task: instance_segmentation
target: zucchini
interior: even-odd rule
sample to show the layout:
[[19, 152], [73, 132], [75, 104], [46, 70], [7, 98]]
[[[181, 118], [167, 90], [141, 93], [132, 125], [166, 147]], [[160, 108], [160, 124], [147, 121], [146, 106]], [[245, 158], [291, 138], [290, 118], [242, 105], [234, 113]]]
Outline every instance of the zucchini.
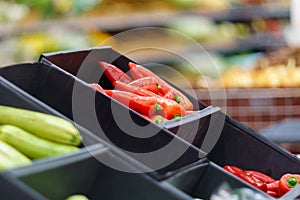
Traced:
[[74, 194], [76, 195], [72, 195], [66, 198], [66, 200], [89, 200], [85, 195], [79, 194]]
[[16, 162], [15, 162], [4, 155], [2, 154], [0, 154], [0, 171], [2, 171], [10, 169], [18, 166]]
[[54, 142], [41, 138], [38, 137], [18, 127], [10, 125], [1, 125], [0, 128], [0, 140], [4, 141], [18, 150], [22, 153], [33, 159], [43, 158], [53, 156], [64, 154], [72, 152], [79, 150], [79, 148], [78, 147]]
[[59, 117], [47, 114], [34, 111], [6, 106], [0, 105], [0, 124], [7, 124], [11, 125], [16, 126], [40, 137], [56, 142], [78, 146], [81, 142], [81, 138], [78, 129], [70, 122], [66, 120]]
[[31, 162], [31, 160], [27, 157], [12, 146], [8, 144], [1, 140], [0, 141], [0, 154], [1, 154], [11, 160], [18, 164], [22, 165], [25, 164], [30, 164]]

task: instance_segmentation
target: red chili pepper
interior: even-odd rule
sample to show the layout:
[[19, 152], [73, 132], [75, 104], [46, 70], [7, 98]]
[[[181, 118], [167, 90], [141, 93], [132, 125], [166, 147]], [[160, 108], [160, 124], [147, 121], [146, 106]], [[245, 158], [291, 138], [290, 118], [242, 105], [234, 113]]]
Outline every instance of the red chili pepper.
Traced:
[[257, 171], [251, 170], [247, 170], [245, 171], [247, 175], [248, 174], [249, 174], [258, 179], [262, 181], [262, 182], [269, 183], [273, 182], [276, 180], [271, 177], [267, 175]]
[[132, 76], [135, 80], [149, 76], [153, 76], [151, 77], [158, 76], [156, 75], [152, 72], [144, 67], [140, 65], [138, 65], [132, 62], [129, 62], [128, 65], [129, 68]]
[[170, 90], [170, 88], [166, 85], [159, 82], [156, 78], [148, 76], [149, 77], [146, 77], [132, 81], [129, 85], [144, 89], [152, 92], [158, 95], [163, 96], [167, 94]]
[[222, 167], [227, 171], [235, 175], [237, 175], [242, 172], [243, 172], [243, 170], [235, 166], [224, 165], [226, 166]]
[[185, 115], [185, 111], [184, 108], [175, 102], [167, 99], [152, 97], [154, 96], [142, 96], [138, 95], [128, 92], [116, 90], [105, 90], [106, 94], [117, 100], [121, 103], [138, 112], [141, 114], [145, 114], [151, 116], [159, 114], [168, 119], [172, 119], [173, 117], [178, 115], [183, 116]]
[[267, 190], [266, 193], [271, 196], [274, 197], [278, 197], [278, 193], [275, 191], [273, 191]]
[[[146, 90], [142, 88], [135, 87], [135, 86], [118, 81], [116, 81], [115, 80], [114, 85], [117, 90], [125, 91], [136, 94], [142, 96], [150, 96], [155, 97], [159, 99], [161, 99], [161, 101], [169, 101], [168, 99], [164, 100], [164, 97], [162, 97], [150, 91]], [[176, 115], [172, 117], [174, 118], [181, 117], [181, 115]], [[185, 111], [185, 115], [187, 115], [187, 111]], [[183, 107], [182, 110], [185, 110]], [[162, 120], [160, 119], [159, 119], [160, 122]], [[157, 120], [154, 121], [158, 121], [158, 119]], [[172, 104], [174, 104], [173, 102]]]
[[89, 84], [89, 85], [94, 88], [98, 91], [102, 93], [105, 93], [104, 89], [98, 84], [94, 83], [93, 83]]
[[267, 188], [266, 183], [261, 182], [260, 180], [256, 179], [250, 175], [248, 175], [241, 169], [235, 166], [229, 166], [227, 165], [223, 167], [224, 169], [238, 177], [252, 185], [257, 188], [263, 191], [267, 191]]
[[253, 177], [248, 175], [244, 172], [243, 172], [238, 176], [241, 178], [245, 181], [257, 188], [261, 190], [262, 191], [266, 192], [267, 190], [267, 188], [266, 183], [262, 182], [259, 182], [259, 180], [254, 178]]
[[158, 98], [158, 95], [148, 90], [142, 88], [136, 87], [136, 86], [125, 83], [118, 81], [116, 81], [112, 84], [115, 86], [115, 89], [129, 92], [143, 96], [157, 96]]
[[98, 62], [98, 63], [100, 67], [101, 67], [104, 72], [105, 76], [111, 81], [112, 84], [115, 81], [119, 81], [127, 83], [130, 83], [132, 80], [127, 74], [117, 67], [111, 64], [101, 61]]
[[285, 174], [280, 178], [279, 182], [278, 191], [278, 196], [280, 197], [291, 190], [299, 184], [300, 180], [300, 175], [298, 174], [291, 174], [287, 173], [289, 174]]
[[279, 182], [279, 180], [277, 180], [273, 182], [267, 184], [267, 190], [269, 191], [273, 191], [278, 192]]
[[186, 110], [193, 110], [194, 107], [190, 100], [183, 94], [179, 91], [177, 90], [158, 76], [149, 70], [142, 66], [131, 62], [128, 63], [128, 64], [132, 77], [137, 80], [137, 79], [141, 79], [147, 77], [151, 77], [151, 78], [156, 85], [154, 85], [148, 86], [150, 90], [151, 91], [162, 96], [164, 96], [169, 99], [174, 100], [178, 103], [182, 105]]

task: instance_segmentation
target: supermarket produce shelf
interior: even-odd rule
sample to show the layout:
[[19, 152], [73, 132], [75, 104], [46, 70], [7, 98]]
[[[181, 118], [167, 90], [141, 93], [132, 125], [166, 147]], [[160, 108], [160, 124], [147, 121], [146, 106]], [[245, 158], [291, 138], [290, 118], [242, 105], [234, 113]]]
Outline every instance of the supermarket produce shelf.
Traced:
[[68, 28], [79, 30], [89, 30], [96, 27], [103, 31], [110, 32], [117, 32], [133, 28], [149, 26], [164, 26], [177, 17], [184, 16], [192, 16], [207, 17], [217, 22], [224, 21], [230, 21], [234, 22], [241, 21], [248, 21], [254, 19], [273, 18], [289, 18], [289, 5], [281, 3], [271, 3], [264, 5], [233, 7], [228, 9], [218, 10], [201, 10], [197, 9], [187, 10], [170, 10], [151, 12], [147, 12], [147, 13], [139, 11], [132, 13], [118, 14], [108, 15], [88, 16], [77, 17], [61, 19], [52, 19], [40, 21], [34, 21], [20, 24], [20, 23], [1, 24], [0, 38], [17, 34], [42, 30], [47, 29], [67, 27]]
[[258, 19], [264, 19], [268, 18], [277, 19], [290, 18], [289, 5], [281, 3], [268, 3], [270, 4], [260, 5], [246, 6], [236, 7], [232, 7], [232, 8], [219, 11], [217, 11], [203, 12], [205, 11], [199, 12], [203, 15], [212, 18], [215, 22], [226, 21], [239, 22], [246, 21], [250, 21], [255, 18]]
[[[249, 37], [229, 40], [225, 41], [212, 41], [189, 43], [189, 44], [170, 39], [170, 37], [166, 37], [162, 36], [159, 38], [152, 38], [153, 46], [160, 46], [169, 52], [163, 51], [158, 53], [158, 49], [147, 49], [146, 53], [140, 49], [140, 51], [131, 52], [130, 56], [131, 56], [133, 60], [139, 61], [140, 63], [155, 62], [166, 63], [170, 63], [182, 62], [182, 57], [193, 55], [205, 52], [213, 52], [228, 55], [242, 52], [257, 51], [263, 52], [267, 50], [277, 49], [282, 47], [286, 47], [287, 44], [282, 33], [277, 32], [275, 33], [261, 33], [250, 35]], [[119, 51], [124, 52], [130, 47], [134, 49], [136, 41], [129, 41], [123, 42], [118, 43], [113, 47]], [[138, 41], [139, 46], [142, 47], [148, 46], [149, 39], [142, 39]], [[174, 51], [179, 56], [174, 55]]]

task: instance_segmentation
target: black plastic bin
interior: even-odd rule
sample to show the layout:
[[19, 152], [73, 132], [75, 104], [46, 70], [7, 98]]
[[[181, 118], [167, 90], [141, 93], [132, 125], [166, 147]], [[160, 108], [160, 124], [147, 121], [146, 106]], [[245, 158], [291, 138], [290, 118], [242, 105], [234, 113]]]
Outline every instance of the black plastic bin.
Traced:
[[[128, 74], [129, 69], [128, 64], [130, 62], [135, 62], [115, 51], [110, 47], [100, 47], [98, 48], [93, 48], [74, 51], [66, 51], [42, 54], [39, 60], [39, 62], [50, 64], [53, 67], [57, 67], [86, 82], [87, 83], [99, 83], [104, 88], [108, 89], [113, 87], [109, 80], [104, 76], [102, 71], [99, 66], [98, 61], [104, 61], [113, 64]], [[195, 115], [189, 115], [181, 118], [176, 120], [172, 120], [166, 123], [165, 128], [198, 147], [201, 146], [207, 132], [210, 122], [212, 114], [219, 111], [221, 109], [209, 107], [195, 98], [190, 98], [196, 110], [204, 110], [206, 111]], [[180, 90], [184, 94], [191, 96], [184, 91]], [[175, 85], [174, 87], [178, 89]]]
[[39, 200], [41, 195], [46, 199], [66, 199], [69, 195], [80, 194], [84, 195], [91, 200], [96, 199], [114, 200], [127, 199], [135, 200], [147, 199], [176, 200], [191, 199], [190, 197], [179, 190], [165, 183], [158, 182], [144, 174], [138, 173], [130, 173], [119, 171], [102, 164], [98, 159], [105, 160], [109, 163], [113, 162], [118, 165], [129, 171], [134, 169], [134, 167], [130, 165], [108, 149], [104, 148], [96, 148], [87, 153], [82, 152], [82, 153], [72, 157], [69, 157], [63, 160], [46, 165], [42, 163], [34, 168], [29, 168], [17, 169], [10, 172], [13, 176], [17, 177], [15, 183], [36, 191]]
[[[74, 99], [72, 99], [73, 92], [73, 86], [76, 85], [78, 97], [75, 103], [80, 110], [80, 119], [74, 121], [81, 125], [106, 142], [128, 154], [150, 168], [156, 170], [157, 173], [152, 174], [158, 179], [166, 173], [180, 168], [198, 160], [206, 155], [200, 150], [177, 136], [171, 132], [156, 125], [148, 121], [131, 110], [129, 112], [133, 120], [141, 126], [147, 126], [149, 131], [157, 133], [151, 137], [145, 138], [140, 138], [129, 135], [121, 129], [117, 125], [112, 114], [111, 106], [114, 106], [118, 113], [128, 112], [127, 108], [105, 95], [101, 94], [84, 82], [58, 68], [51, 67], [42, 63], [24, 63], [5, 67], [0, 69], [0, 74], [7, 79], [31, 95], [43, 102], [72, 120], [73, 118]], [[149, 159], [145, 158], [143, 153], [146, 153], [158, 150], [168, 144], [172, 144], [173, 148], [165, 150], [162, 154], [158, 151], [155, 156]], [[90, 99], [95, 105], [90, 113], [86, 108], [85, 99]], [[163, 168], [156, 168], [156, 162], [166, 162]], [[94, 116], [96, 120], [96, 127], [92, 122]], [[97, 112], [95, 116], [91, 115], [92, 111]], [[97, 126], [100, 122], [101, 128]], [[133, 128], [132, 133], [136, 132]]]
[[227, 119], [224, 125], [222, 132], [218, 141], [212, 150], [208, 155], [208, 159], [221, 166], [228, 165], [235, 165], [244, 169], [253, 169], [269, 175], [278, 180], [283, 174], [288, 172], [293, 173], [300, 173], [300, 161], [297, 157], [263, 136], [258, 134], [247, 127], [228, 117], [226, 117]]
[[1, 199], [6, 200], [15, 200], [19, 199], [30, 200], [44, 199], [45, 198], [32, 189], [29, 188], [23, 184], [17, 181], [16, 182], [16, 177], [9, 173], [5, 172], [0, 174], [0, 183]]
[[[18, 87], [7, 80], [4, 77], [0, 76], [0, 105], [10, 106], [13, 107], [31, 110], [34, 111], [40, 112], [57, 116], [67, 120], [73, 123], [73, 121], [72, 121], [60, 113], [50, 107], [44, 103], [38, 100]], [[94, 135], [84, 128], [77, 124], [74, 125], [78, 128], [78, 129], [82, 137], [82, 143], [86, 146], [92, 145], [100, 142], [95, 139], [97, 139]]]
[[229, 185], [233, 189], [246, 188], [250, 188], [256, 192], [262, 194], [267, 199], [271, 198], [267, 194], [263, 194], [256, 188], [251, 185], [246, 183], [240, 179], [229, 173], [225, 171], [219, 166], [214, 163], [207, 160], [207, 161], [192, 165], [192, 166], [180, 171], [172, 176], [168, 178], [164, 181], [179, 189], [194, 198], [206, 199], [210, 199], [211, 195], [216, 192], [221, 185], [225, 183]]

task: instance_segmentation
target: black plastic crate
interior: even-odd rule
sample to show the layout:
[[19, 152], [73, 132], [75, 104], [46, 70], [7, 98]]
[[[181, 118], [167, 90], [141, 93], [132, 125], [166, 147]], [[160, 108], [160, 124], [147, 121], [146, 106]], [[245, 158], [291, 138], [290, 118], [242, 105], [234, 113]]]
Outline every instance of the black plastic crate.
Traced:
[[17, 178], [9, 173], [5, 172], [0, 174], [0, 183], [1, 199], [6, 200], [13, 200], [17, 199], [32, 200], [43, 199], [43, 196], [39, 194], [35, 191], [34, 190], [29, 188], [23, 184], [15, 180]]
[[280, 178], [283, 174], [288, 172], [293, 173], [300, 173], [300, 160], [294, 155], [282, 148], [278, 145], [262, 136], [245, 126], [232, 119], [227, 116], [226, 123], [225, 123], [221, 134], [218, 141], [212, 150], [208, 155], [208, 159], [214, 162], [220, 166], [229, 165], [235, 165], [244, 169], [253, 169], [267, 174], [276, 179]]
[[[171, 132], [156, 125], [148, 121], [109, 97], [98, 92], [86, 83], [58, 68], [51, 67], [42, 63], [24, 63], [5, 67], [0, 69], [0, 74], [7, 79], [31, 95], [43, 102], [72, 120], [74, 120], [73, 112], [74, 104], [80, 111], [80, 119], [75, 119], [75, 122], [81, 125], [106, 142], [116, 149], [123, 151], [128, 155], [134, 158], [155, 171], [152, 175], [158, 179], [166, 173], [180, 168], [198, 160], [206, 155], [200, 150], [177, 136]], [[141, 126], [147, 126], [149, 131], [157, 133], [151, 137], [145, 138], [134, 137], [121, 130], [116, 123], [112, 114], [111, 106], [114, 106], [118, 111], [119, 115], [129, 112], [133, 120]], [[171, 143], [174, 145], [174, 148], [169, 149], [162, 154], [158, 151], [155, 156], [150, 159], [145, 158], [143, 153], [151, 152], [159, 149]], [[168, 159], [172, 161], [161, 168], [156, 169], [156, 162], [168, 162]], [[96, 104], [92, 108], [89, 105], [87, 110], [86, 108], [85, 98]], [[74, 85], [76, 85], [76, 92], [78, 96], [75, 100], [72, 98]], [[92, 111], [96, 111], [96, 115], [91, 115]], [[179, 151], [181, 153], [178, 156], [174, 153]], [[130, 132], [138, 132], [133, 129]], [[96, 124], [90, 123], [95, 120]]]
[[196, 163], [187, 168], [180, 171], [172, 176], [171, 176], [164, 180], [166, 182], [179, 189], [194, 198], [206, 199], [210, 199], [211, 195], [216, 192], [221, 185], [225, 183], [229, 185], [233, 189], [248, 188], [254, 190], [254, 191], [263, 195], [267, 199], [271, 198], [267, 194], [263, 194], [260, 190], [245, 182], [224, 170], [221, 167], [210, 161], [206, 160], [205, 162]]
[[[165, 183], [158, 182], [146, 175], [141, 173], [128, 173], [127, 171], [135, 171], [134, 166], [132, 166], [109, 150], [105, 148], [96, 148], [86, 153], [82, 152], [76, 156], [70, 157], [60, 161], [54, 162], [48, 165], [42, 163], [34, 168], [29, 168], [17, 169], [9, 172], [18, 179], [14, 179], [16, 184], [32, 189], [45, 198], [50, 199], [65, 199], [69, 196], [75, 194], [81, 194], [87, 196], [90, 200], [97, 199], [113, 200], [126, 199], [138, 200], [143, 199], [171, 200], [190, 199], [190, 197], [179, 190]], [[114, 163], [124, 169], [125, 171], [119, 171], [103, 164], [97, 159], [104, 160], [108, 163]]]
[[[108, 47], [102, 47], [98, 48], [84, 49], [76, 51], [66, 51], [42, 54], [39, 61], [61, 69], [87, 83], [99, 83], [104, 88], [111, 89], [113, 87], [109, 80], [104, 76], [98, 64], [99, 61], [104, 61], [112, 64], [118, 67], [124, 72], [129, 73], [128, 63], [134, 61]], [[167, 122], [164, 127], [184, 139], [196, 146], [200, 147], [205, 137], [211, 119], [211, 115], [220, 111], [219, 108], [208, 107], [196, 98], [189, 98], [193, 104], [196, 110], [205, 110], [195, 115], [190, 115], [174, 120]], [[173, 85], [176, 88], [189, 97], [191, 97], [191, 95]]]
[[[70, 119], [67, 118], [63, 115], [50, 107], [44, 103], [38, 100], [10, 82], [1, 76], [0, 77], [0, 105], [10, 106], [13, 107], [31, 110], [34, 111], [40, 112], [57, 116], [69, 121], [73, 123]], [[97, 143], [97, 142], [94, 135], [82, 127], [76, 124], [75, 125], [78, 129], [82, 137], [82, 143], [86, 146], [92, 145]]]

